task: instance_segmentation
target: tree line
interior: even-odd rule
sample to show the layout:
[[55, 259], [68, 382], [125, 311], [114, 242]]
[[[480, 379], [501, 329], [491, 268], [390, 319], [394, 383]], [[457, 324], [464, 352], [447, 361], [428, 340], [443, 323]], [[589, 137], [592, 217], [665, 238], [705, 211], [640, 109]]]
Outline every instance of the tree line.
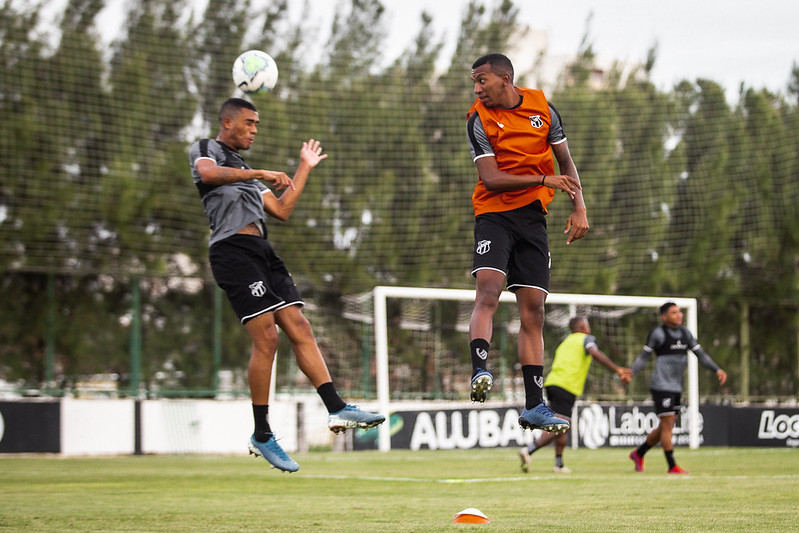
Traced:
[[[470, 199], [476, 176], [465, 139], [465, 113], [474, 97], [469, 75], [473, 60], [490, 51], [513, 52], [514, 37], [524, 31], [514, 1], [505, 0], [492, 6], [472, 0], [462, 14], [456, 45], [446, 67], [441, 68], [443, 38], [426, 12], [404, 53], [387, 63], [383, 55], [387, 11], [380, 0], [349, 0], [339, 3], [319, 60], [309, 63], [320, 30], [308, 24], [309, 17], [291, 18], [288, 0], [275, 0], [260, 8], [245, 0], [210, 0], [203, 14], [193, 16], [190, 1], [146, 0], [128, 8], [122, 33], [107, 47], [96, 31], [102, 0], [68, 0], [55, 28], [42, 29], [38, 9], [17, 7], [7, 0], [0, 15], [0, 109], [5, 127], [0, 130], [0, 293], [5, 304], [0, 309], [0, 378], [35, 386], [43, 381], [48, 335], [54, 334], [58, 373], [65, 380], [99, 370], [124, 374], [128, 358], [132, 278], [144, 280], [145, 375], [150, 379], [166, 367], [179, 369], [182, 388], [207, 382], [213, 342], [209, 328], [215, 295], [207, 265], [207, 222], [188, 172], [187, 147], [194, 139], [215, 134], [217, 107], [235, 92], [230, 77], [231, 61], [245, 48], [268, 50], [280, 66], [280, 79], [273, 93], [251, 97], [262, 117], [255, 146], [245, 157], [253, 167], [293, 170], [302, 140], [320, 138], [329, 157], [315, 172], [290, 222], [270, 221], [270, 236], [308, 299], [336, 308], [342, 296], [365, 291], [377, 284], [471, 288], [472, 217]], [[737, 102], [730, 105], [722, 87], [711, 80], [685, 80], [666, 90], [649, 81], [656, 50], [630, 75], [620, 66], [606, 73], [601, 86], [591, 83], [596, 61], [589, 40], [584, 41], [548, 96], [562, 114], [571, 151], [584, 183], [591, 233], [568, 248], [560, 235], [571, 204], [558, 196], [548, 215], [553, 266], [552, 289], [558, 292], [689, 296], [699, 298], [702, 345], [735, 377], [740, 364], [742, 327], [751, 335], [752, 389], [755, 396], [795, 395], [799, 386], [799, 340], [796, 335], [799, 294], [799, 149], [799, 67], [782, 95], [741, 84]], [[245, 338], [226, 314], [222, 366], [239, 367]]]

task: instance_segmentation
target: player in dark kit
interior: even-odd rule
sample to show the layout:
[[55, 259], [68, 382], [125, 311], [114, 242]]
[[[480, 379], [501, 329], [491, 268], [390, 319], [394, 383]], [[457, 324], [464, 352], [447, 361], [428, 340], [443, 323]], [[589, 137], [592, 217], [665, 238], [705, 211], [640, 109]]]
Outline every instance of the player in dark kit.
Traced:
[[[223, 104], [219, 113], [220, 130], [216, 138], [197, 141], [190, 148], [189, 153], [192, 175], [210, 223], [209, 258], [213, 274], [251, 338], [252, 349], [248, 367], [248, 378], [254, 417], [254, 432], [248, 444], [251, 453], [264, 458], [276, 468], [291, 472], [298, 470], [299, 465], [291, 459], [277, 442], [268, 421], [271, 376], [278, 343], [278, 325], [289, 339], [299, 367], [316, 389], [328, 411], [328, 428], [336, 433], [351, 428], [376, 426], [385, 420], [382, 415], [366, 412], [353, 405], [347, 405], [337, 393], [309, 323], [300, 310], [304, 304], [288, 270], [267, 239], [266, 213], [282, 221], [289, 218], [303, 190], [311, 170], [326, 158], [318, 141], [311, 139], [301, 145], [299, 165], [292, 180], [283, 172], [250, 168], [238, 152], [250, 148], [257, 132], [259, 117], [255, 106], [247, 100], [231, 98]], [[278, 198], [262, 181], [266, 181], [284, 192]]]
[[[543, 334], [545, 302], [549, 287], [550, 265], [546, 220], [547, 205], [553, 200], [556, 188], [566, 192], [572, 200], [573, 210], [566, 223], [567, 244], [583, 237], [589, 229], [577, 169], [571, 157], [559, 114], [548, 102], [542, 91], [515, 87], [513, 66], [505, 55], [491, 54], [478, 59], [472, 66], [471, 76], [477, 98], [468, 112], [467, 137], [479, 177], [472, 196], [475, 219], [474, 233], [473, 274], [476, 279], [476, 297], [469, 328], [472, 365], [471, 400], [483, 403], [493, 384], [493, 377], [486, 364], [493, 331], [492, 323], [501, 292], [506, 288], [515, 293], [521, 324], [518, 342], [518, 354], [525, 386], [525, 405], [518, 423], [523, 427], [559, 433], [568, 429], [569, 423], [555, 415], [543, 400]], [[553, 154], [557, 161], [562, 175], [555, 175]]]
[[727, 375], [701, 347], [689, 330], [682, 325], [683, 313], [675, 303], [667, 302], [660, 307], [661, 325], [651, 330], [642, 352], [633, 363], [632, 370], [633, 376], [643, 369], [653, 354], [656, 356], [655, 367], [650, 379], [650, 387], [659, 421], [658, 426], [647, 435], [645, 442], [628, 455], [634, 463], [636, 472], [644, 472], [644, 456], [648, 450], [660, 443], [663, 449], [668, 465], [668, 474], [688, 474], [674, 461], [672, 435], [677, 416], [681, 409], [681, 399], [683, 375], [687, 365], [687, 351], [691, 350], [695, 354], [702, 365], [715, 372], [721, 385], [725, 384]]

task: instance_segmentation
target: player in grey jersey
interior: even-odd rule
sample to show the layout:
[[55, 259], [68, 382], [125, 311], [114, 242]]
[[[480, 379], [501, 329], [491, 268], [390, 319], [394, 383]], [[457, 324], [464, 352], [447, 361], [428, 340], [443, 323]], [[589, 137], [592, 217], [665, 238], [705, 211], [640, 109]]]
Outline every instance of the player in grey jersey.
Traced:
[[[227, 295], [233, 309], [251, 338], [252, 344], [247, 374], [254, 419], [254, 431], [248, 444], [250, 452], [265, 459], [279, 470], [294, 472], [300, 467], [278, 444], [268, 420], [271, 378], [278, 342], [278, 327], [288, 337], [299, 368], [310, 380], [328, 411], [328, 428], [337, 434], [347, 429], [372, 427], [384, 422], [384, 416], [345, 403], [336, 390], [309, 323], [300, 310], [304, 304], [287, 268], [267, 238], [266, 214], [283, 221], [289, 218], [304, 188], [311, 170], [327, 157], [318, 141], [311, 139], [302, 144], [298, 167], [292, 180], [283, 172], [250, 168], [239, 153], [250, 148], [258, 131], [259, 115], [254, 105], [246, 100], [231, 97], [222, 106], [219, 113], [219, 133], [215, 138], [196, 141], [188, 150], [193, 180], [199, 192], [210, 226], [209, 259], [214, 278]], [[268, 182], [284, 192], [278, 197], [262, 181]]]
[[650, 387], [659, 421], [658, 426], [648, 434], [645, 442], [629, 454], [630, 459], [634, 462], [636, 471], [643, 472], [643, 457], [649, 449], [661, 443], [669, 468], [667, 473], [678, 474], [685, 474], [689, 473], [677, 465], [673, 457], [673, 430], [681, 405], [682, 383], [689, 350], [696, 354], [700, 363], [707, 368], [715, 372], [721, 385], [725, 384], [727, 375], [701, 347], [689, 330], [682, 325], [683, 313], [675, 303], [667, 302], [660, 307], [662, 324], [650, 331], [648, 338], [642, 352], [633, 363], [632, 368], [633, 376], [643, 369], [654, 353], [656, 357], [655, 368], [651, 376]]

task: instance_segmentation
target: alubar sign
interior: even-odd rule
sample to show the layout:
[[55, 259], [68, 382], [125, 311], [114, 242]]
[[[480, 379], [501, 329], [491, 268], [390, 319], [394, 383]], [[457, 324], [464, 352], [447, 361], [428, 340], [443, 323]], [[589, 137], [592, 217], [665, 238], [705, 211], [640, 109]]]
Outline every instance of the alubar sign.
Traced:
[[[488, 408], [477, 409], [444, 409], [401, 411], [390, 414], [391, 449], [460, 449], [522, 446], [532, 441], [533, 433], [521, 429], [517, 422], [519, 411], [515, 408]], [[699, 411], [698, 425], [701, 446], [799, 447], [799, 408], [737, 407], [722, 405], [701, 405]], [[588, 448], [637, 446], [659, 422], [652, 406], [640, 405], [578, 402], [572, 417], [571, 445]], [[689, 446], [689, 421], [686, 413], [678, 417], [674, 432], [675, 445]], [[374, 430], [364, 431], [358, 430], [353, 441], [354, 449], [375, 449], [378, 432]]]

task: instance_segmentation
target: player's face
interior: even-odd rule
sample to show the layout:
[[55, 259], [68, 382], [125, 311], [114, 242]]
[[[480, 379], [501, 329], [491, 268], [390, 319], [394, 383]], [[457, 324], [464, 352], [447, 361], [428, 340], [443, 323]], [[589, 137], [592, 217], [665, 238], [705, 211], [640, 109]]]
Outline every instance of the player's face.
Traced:
[[672, 327], [677, 327], [681, 325], [683, 320], [683, 314], [680, 308], [676, 305], [670, 307], [662, 316], [663, 321], [667, 326]]
[[503, 103], [503, 97], [505, 97], [508, 84], [506, 77], [502, 77], [491, 71], [490, 64], [484, 64], [472, 70], [471, 78], [474, 84], [474, 93], [482, 102], [487, 108], [500, 107]]
[[253, 144], [259, 122], [259, 116], [257, 112], [249, 109], [243, 108], [239, 112], [232, 120], [231, 128], [229, 132], [229, 140], [232, 144], [231, 148], [238, 150], [248, 150]]

